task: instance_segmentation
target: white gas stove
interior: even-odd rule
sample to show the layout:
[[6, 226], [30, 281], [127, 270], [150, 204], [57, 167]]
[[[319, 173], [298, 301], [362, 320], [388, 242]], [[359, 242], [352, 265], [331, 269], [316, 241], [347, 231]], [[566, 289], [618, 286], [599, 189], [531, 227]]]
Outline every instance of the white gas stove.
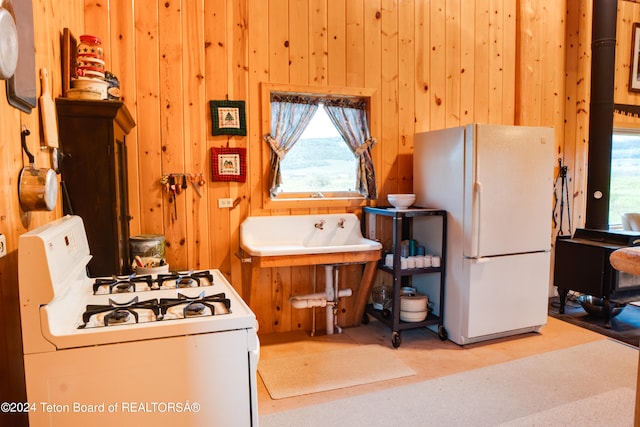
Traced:
[[256, 317], [219, 270], [182, 271], [156, 275], [89, 278], [85, 268], [91, 257], [82, 220], [77, 216], [67, 216], [20, 236], [19, 247], [19, 282], [23, 344], [28, 401], [35, 406], [28, 411], [31, 426], [110, 425], [115, 421], [162, 425], [257, 425], [257, 403], [256, 372], [259, 353]]

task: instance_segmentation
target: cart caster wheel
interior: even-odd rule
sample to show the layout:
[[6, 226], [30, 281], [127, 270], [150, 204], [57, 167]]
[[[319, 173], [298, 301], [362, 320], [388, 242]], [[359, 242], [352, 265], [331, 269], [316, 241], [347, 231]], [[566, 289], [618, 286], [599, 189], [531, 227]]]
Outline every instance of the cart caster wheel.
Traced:
[[400, 346], [401, 342], [401, 337], [399, 333], [400, 332], [393, 332], [391, 341], [394, 348], [398, 348]]
[[361, 323], [365, 325], [369, 324], [370, 319], [369, 318], [369, 317], [366, 313], [362, 315]]
[[443, 341], [447, 340], [448, 336], [448, 334], [444, 326], [440, 325], [439, 327], [438, 325], [438, 337]]

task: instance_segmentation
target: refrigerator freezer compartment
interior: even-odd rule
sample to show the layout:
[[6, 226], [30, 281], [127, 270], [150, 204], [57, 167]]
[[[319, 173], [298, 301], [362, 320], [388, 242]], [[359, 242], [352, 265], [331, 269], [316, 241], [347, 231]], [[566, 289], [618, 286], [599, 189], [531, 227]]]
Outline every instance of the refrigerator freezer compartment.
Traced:
[[[550, 258], [550, 252], [539, 252], [526, 254], [494, 257], [479, 260], [464, 259], [464, 273], [468, 278], [470, 283], [467, 310], [461, 313], [463, 318], [467, 316], [460, 331], [463, 343], [472, 342], [483, 336], [494, 336], [504, 333], [511, 335], [513, 331], [521, 330], [524, 332], [536, 330], [547, 323], [548, 290], [547, 286]], [[445, 313], [455, 309], [447, 307]]]

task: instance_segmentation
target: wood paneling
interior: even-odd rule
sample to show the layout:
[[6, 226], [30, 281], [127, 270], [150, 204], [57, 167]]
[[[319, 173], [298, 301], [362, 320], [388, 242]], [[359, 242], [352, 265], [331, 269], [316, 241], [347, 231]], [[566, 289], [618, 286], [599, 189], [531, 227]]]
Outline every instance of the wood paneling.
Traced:
[[586, 201], [585, 195], [587, 179], [586, 173], [588, 148], [590, 95], [592, 0], [582, 1], [575, 7], [567, 8], [566, 55], [566, 80], [565, 84], [566, 92], [564, 142], [561, 146], [563, 163], [568, 167], [570, 200], [572, 211], [573, 227], [579, 227], [585, 223]]
[[[389, 193], [412, 191], [413, 133], [474, 122], [555, 126], [558, 154], [570, 168], [574, 226], [583, 221], [589, 87], [591, 0], [547, 2], [504, 0], [310, 0], [205, 0], [201, 2], [160, 3], [149, 0], [76, 0], [62, 10], [50, 0], [34, 0], [34, 12], [37, 64], [53, 70], [53, 96], [60, 95], [59, 35], [66, 26], [77, 36], [86, 32], [102, 37], [109, 68], [120, 78], [123, 97], [137, 124], [129, 143], [129, 187], [133, 234], [158, 233], [166, 235], [168, 260], [172, 268], [220, 268], [242, 292], [242, 265], [237, 257], [240, 223], [249, 215], [296, 214], [359, 210], [355, 207], [320, 206], [273, 209], [264, 205], [268, 185], [267, 148], [262, 138], [268, 118], [262, 116], [260, 83], [368, 88], [373, 90], [378, 104], [369, 123], [378, 142], [372, 151], [378, 177], [380, 205]], [[27, 116], [4, 103], [0, 107], [0, 163], [3, 167], [0, 195], [6, 201], [0, 208], [0, 231], [7, 235], [10, 255], [0, 260], [0, 277], [17, 287], [17, 236], [60, 215], [62, 211], [26, 214], [19, 211], [14, 184], [22, 164], [19, 142], [20, 124], [27, 124], [32, 132], [31, 143], [36, 152], [40, 137], [38, 111]], [[280, 267], [261, 270], [261, 289], [252, 305], [258, 315], [262, 332], [310, 328], [311, 312], [290, 309], [288, 296], [312, 291], [314, 283], [324, 284], [324, 270], [310, 267]], [[209, 150], [215, 146], [247, 147], [249, 168], [246, 184], [211, 181]], [[247, 136], [212, 136], [208, 102], [217, 99], [244, 100], [247, 108]], [[159, 182], [164, 173], [203, 173], [207, 182], [199, 198], [191, 187], [177, 197], [177, 219], [172, 218], [173, 204]], [[341, 281], [355, 287], [361, 272], [360, 267], [341, 268]], [[233, 209], [219, 209], [216, 202], [223, 196], [239, 201]], [[347, 298], [340, 314], [346, 317], [352, 308]], [[323, 325], [322, 313], [318, 313], [318, 325]]]

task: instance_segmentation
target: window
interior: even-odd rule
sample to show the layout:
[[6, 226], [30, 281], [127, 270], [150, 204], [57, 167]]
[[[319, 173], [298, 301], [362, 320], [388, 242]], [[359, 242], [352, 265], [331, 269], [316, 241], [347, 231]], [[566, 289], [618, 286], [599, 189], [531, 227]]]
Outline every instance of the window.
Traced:
[[621, 224], [621, 214], [631, 212], [640, 212], [640, 130], [628, 130], [614, 129], [612, 137], [611, 170], [609, 214], [609, 224], [613, 225], [617, 225]]
[[279, 188], [279, 194], [290, 193], [307, 193], [324, 196], [344, 192], [355, 195], [356, 181], [357, 159], [328, 116], [322, 103], [320, 103], [311, 120], [296, 143], [281, 162], [282, 183]]
[[369, 124], [371, 115], [374, 91], [365, 89], [317, 87], [296, 87], [284, 85], [262, 84], [263, 99], [268, 100], [263, 106], [263, 133], [269, 159], [263, 158], [263, 166], [268, 162], [269, 176], [268, 200], [264, 204], [288, 200], [306, 200], [314, 206], [324, 206], [318, 200], [330, 200], [361, 204], [366, 200], [377, 198], [377, 189], [371, 149], [377, 141], [371, 135]]

